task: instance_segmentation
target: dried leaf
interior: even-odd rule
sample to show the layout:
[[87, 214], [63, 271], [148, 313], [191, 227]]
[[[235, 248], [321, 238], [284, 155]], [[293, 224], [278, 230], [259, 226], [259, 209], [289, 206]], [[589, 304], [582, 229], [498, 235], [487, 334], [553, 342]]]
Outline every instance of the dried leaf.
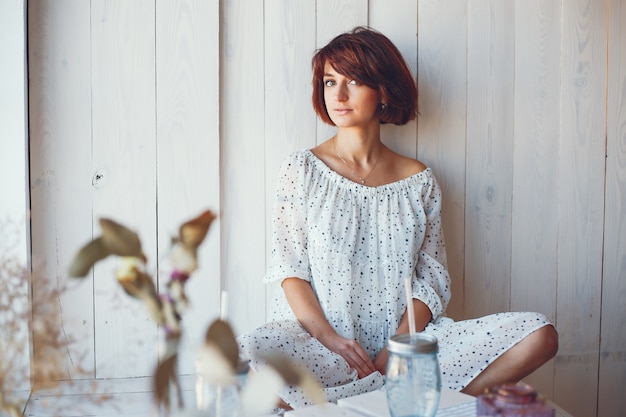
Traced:
[[104, 245], [101, 238], [97, 238], [88, 243], [79, 250], [74, 257], [70, 265], [68, 273], [72, 277], [85, 277], [96, 262], [107, 257], [110, 253]]
[[145, 303], [150, 314], [157, 323], [161, 324], [163, 320], [161, 309], [161, 302], [157, 292], [156, 287], [151, 277], [141, 269], [142, 260], [134, 257], [124, 257], [121, 267], [116, 273], [117, 279], [127, 294], [141, 300]]
[[[3, 390], [0, 390], [0, 411], [4, 411], [12, 417], [22, 417], [22, 410], [23, 406], [15, 402], [8, 401], [4, 396]], [[0, 384], [1, 387], [5, 384]]]
[[234, 369], [231, 362], [227, 359], [219, 347], [214, 342], [207, 342], [198, 350], [197, 367], [197, 373], [201, 376], [208, 382], [217, 384], [222, 383], [233, 383], [235, 376]]
[[315, 404], [321, 404], [327, 401], [326, 400], [325, 396], [320, 384], [318, 382], [313, 376], [310, 372], [306, 371], [307, 372], [302, 372], [300, 381], [299, 386], [308, 398]]
[[101, 237], [104, 247], [112, 254], [127, 257], [136, 257], [141, 259], [145, 262], [145, 256], [142, 251], [140, 239], [137, 234], [124, 226], [109, 219], [101, 218], [99, 221], [102, 231]]
[[155, 285], [151, 278], [145, 272], [140, 269], [141, 263], [140, 259], [132, 257], [123, 257], [121, 265], [116, 274], [117, 279], [127, 293], [132, 296], [140, 299], [143, 293], [156, 298], [157, 293]]
[[285, 383], [281, 375], [272, 366], [263, 366], [256, 371], [249, 374], [247, 381], [241, 392], [240, 397], [241, 415], [245, 416], [254, 415], [269, 415], [277, 405], [280, 399], [279, 394]]
[[173, 265], [176, 270], [187, 274], [191, 274], [193, 272], [197, 269], [197, 250], [194, 248], [190, 248], [184, 245], [180, 242], [175, 242], [172, 247], [170, 252], [169, 257]]
[[275, 353], [262, 356], [266, 363], [276, 370], [282, 377], [286, 384], [299, 386], [305, 394], [314, 403], [319, 404], [325, 402], [325, 397], [320, 385], [310, 372], [305, 368], [292, 361], [288, 356]]
[[216, 319], [210, 326], [207, 331], [205, 339], [206, 342], [215, 344], [226, 358], [234, 369], [238, 366], [239, 360], [239, 348], [233, 331], [230, 325], [224, 320]]
[[205, 238], [210, 227], [216, 216], [212, 211], [206, 210], [197, 217], [181, 225], [179, 231], [179, 236], [180, 240], [185, 246], [194, 250], [198, 248]]
[[170, 383], [177, 385], [176, 365], [177, 355], [173, 354], [159, 364], [156, 369], [153, 377], [155, 402], [157, 406], [162, 406], [166, 409], [169, 409], [170, 403]]
[[290, 385], [298, 385], [301, 381], [301, 372], [286, 356], [275, 353], [271, 353], [266, 355], [263, 355], [262, 359], [270, 366], [276, 370], [281, 376], [286, 383]]

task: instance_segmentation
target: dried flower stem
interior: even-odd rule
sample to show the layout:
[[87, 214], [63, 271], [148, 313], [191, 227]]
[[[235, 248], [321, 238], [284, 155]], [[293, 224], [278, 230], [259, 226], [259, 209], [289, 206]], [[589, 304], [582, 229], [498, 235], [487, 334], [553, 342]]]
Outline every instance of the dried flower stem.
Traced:
[[[60, 309], [57, 304], [66, 288], [57, 283], [31, 274], [29, 269], [17, 254], [16, 247], [23, 228], [9, 220], [0, 221], [0, 396], [0, 410], [12, 415], [21, 415], [25, 405], [23, 401], [13, 399], [16, 392], [31, 389], [29, 382], [47, 382], [49, 387], [57, 386], [59, 380], [66, 379], [68, 374], [65, 358], [74, 356], [79, 357], [72, 340], [65, 334], [63, 326], [59, 326], [61, 319]], [[36, 349], [32, 349], [33, 357], [29, 357], [31, 341], [36, 342]], [[77, 374], [83, 373], [82, 369], [76, 369]]]

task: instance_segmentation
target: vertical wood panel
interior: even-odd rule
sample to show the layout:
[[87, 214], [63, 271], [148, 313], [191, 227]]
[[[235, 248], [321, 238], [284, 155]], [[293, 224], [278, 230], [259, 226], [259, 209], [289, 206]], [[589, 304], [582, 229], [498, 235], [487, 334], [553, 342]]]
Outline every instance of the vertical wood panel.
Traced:
[[513, 134], [514, 36], [514, 3], [493, 0], [474, 1], [468, 11], [467, 119], [466, 193], [465, 202], [465, 316], [476, 317], [496, 312], [509, 310], [511, 239], [511, 195]]
[[[516, 2], [515, 95], [515, 129], [513, 195], [511, 310], [541, 311], [554, 321], [556, 317], [556, 301], [558, 229], [558, 139], [560, 132], [560, 31], [561, 6], [557, 2], [540, 0]], [[553, 396], [554, 365], [553, 360], [525, 380], [549, 397]]]
[[467, 33], [467, 3], [454, 1], [421, 0], [418, 4], [418, 87], [420, 92], [419, 103], [421, 114], [418, 126], [418, 156], [425, 164], [432, 166], [443, 191], [443, 221], [445, 232], [449, 270], [452, 280], [452, 300], [447, 313], [452, 317], [459, 318], [463, 317], [464, 271], [464, 250], [465, 164], [467, 63], [466, 59]]
[[[238, 335], [263, 323], [265, 316], [265, 288], [260, 279], [265, 270], [265, 227], [267, 214], [265, 210], [265, 176], [264, 97], [264, 80], [266, 76], [264, 69], [263, 2], [246, 2], [227, 0], [222, 3], [223, 28], [222, 77], [221, 116], [222, 126], [221, 150], [222, 166], [222, 216], [221, 224], [222, 236], [221, 249], [223, 286], [229, 291], [229, 318]], [[271, 78], [272, 72], [266, 75]]]
[[623, 394], [626, 383], [626, 190], [626, 51], [624, 47], [626, 43], [626, 1], [610, 1], [608, 51], [608, 88], [606, 206], [604, 250], [604, 263], [600, 349], [600, 362], [598, 392], [598, 416], [626, 416], [626, 398]]
[[368, 21], [368, 7], [367, 3], [359, 0], [316, 0], [316, 7], [317, 13], [315, 17], [316, 21], [317, 47], [319, 48], [324, 46], [334, 37], [343, 32], [351, 30], [354, 27], [360, 25], [367, 25]]
[[[29, 2], [29, 106], [30, 146], [30, 182], [33, 279], [40, 282], [45, 281], [59, 288], [71, 285], [69, 291], [64, 291], [60, 300], [51, 300], [50, 309], [61, 314], [61, 322], [55, 324], [73, 341], [72, 352], [81, 352], [78, 357], [72, 354], [65, 357], [69, 377], [81, 378], [93, 376], [94, 349], [93, 286], [90, 277], [83, 282], [68, 281], [66, 272], [75, 250], [91, 238], [92, 220], [91, 175], [91, 138], [90, 15], [89, 3], [71, 0], [52, 2], [33, 0]], [[44, 346], [33, 340], [35, 359]], [[33, 286], [33, 299], [41, 299], [40, 286]], [[77, 372], [82, 368], [89, 373]]]
[[596, 415], [597, 397], [600, 305], [602, 270], [602, 233], [604, 202], [604, 172], [606, 121], [606, 3], [578, 0], [563, 8], [563, 40], [561, 60], [563, 90], [561, 97], [562, 119], [559, 149], [559, 230], [557, 306], [557, 322], [560, 332], [560, 351], [556, 359], [555, 402], [565, 403], [581, 417]]
[[[197, 215], [204, 209], [219, 210], [219, 3], [200, 0], [158, 0], [156, 4], [156, 59], [157, 137], [158, 255], [164, 258], [170, 245], [170, 238], [178, 234], [178, 225]], [[179, 353], [179, 373], [193, 373], [195, 355], [210, 322], [218, 316], [220, 311], [220, 283], [219, 220], [213, 226], [198, 253], [199, 267], [186, 286], [191, 308], [183, 313], [183, 338]], [[169, 278], [171, 267], [166, 258], [159, 261], [161, 293]]]
[[[275, 198], [275, 186], [280, 165], [287, 155], [295, 150], [314, 147], [316, 140], [316, 115], [311, 104], [312, 84], [311, 59], [315, 51], [316, 42], [315, 33], [315, 2], [295, 2], [288, 0], [267, 0], [265, 4], [265, 72], [269, 75], [265, 77], [265, 146], [266, 220], [265, 234], [268, 238], [266, 246], [266, 258], [271, 250], [272, 211]], [[270, 285], [266, 292], [268, 302], [271, 300], [275, 287]], [[261, 280], [264, 271], [260, 271], [255, 280]]]
[[[155, 3], [147, 0], [129, 2], [94, 0], [92, 4], [92, 35], [93, 159], [94, 169], [101, 177], [96, 183], [93, 209], [95, 234], [99, 235], [98, 217], [110, 217], [134, 229], [140, 236], [150, 272], [154, 272], [157, 258], [156, 243], [156, 145], [155, 106]], [[142, 303], [127, 296], [115, 280], [114, 273], [119, 264], [119, 259], [112, 257], [96, 265], [94, 272], [94, 286], [96, 333], [95, 343], [97, 378], [151, 375], [156, 362], [157, 329]]]
[[558, 140], [560, 125], [559, 103], [560, 87], [560, 66], [559, 62], [560, 32], [553, 30], [561, 21], [560, 5], [551, 1], [516, 2], [515, 107], [515, 147], [514, 158], [515, 172], [513, 185], [514, 199], [512, 266], [512, 308], [544, 312], [551, 320], [555, 320], [556, 278], [557, 274], [556, 259], [558, 220]]
[[[369, 5], [369, 25], [385, 34], [399, 49], [415, 77], [417, 70], [417, 1], [411, 0], [370, 0]], [[384, 143], [396, 152], [413, 158], [417, 158], [417, 120], [400, 127], [391, 124], [383, 125], [381, 129], [381, 136]]]
[[[0, 268], [4, 269], [5, 262], [18, 262], [23, 268], [27, 268], [30, 257], [29, 237], [30, 231], [28, 217], [29, 205], [26, 197], [29, 189], [28, 160], [24, 157], [27, 150], [27, 98], [25, 94], [27, 90], [26, 51], [26, 0], [19, 0], [0, 4], [0, 75], [0, 146], [0, 195], [3, 199], [0, 208]], [[0, 270], [0, 288], [11, 288], [13, 300], [1, 299], [0, 324], [0, 372], [6, 376], [2, 385], [5, 395], [12, 397], [6, 390], [8, 381], [13, 380], [17, 385], [8, 387], [11, 391], [30, 391], [30, 355], [31, 349], [29, 325], [23, 319], [29, 312], [29, 302], [30, 284], [24, 280], [15, 282], [14, 271]], [[20, 380], [6, 374], [12, 370], [17, 370]], [[13, 307], [13, 311], [4, 311], [5, 306]]]

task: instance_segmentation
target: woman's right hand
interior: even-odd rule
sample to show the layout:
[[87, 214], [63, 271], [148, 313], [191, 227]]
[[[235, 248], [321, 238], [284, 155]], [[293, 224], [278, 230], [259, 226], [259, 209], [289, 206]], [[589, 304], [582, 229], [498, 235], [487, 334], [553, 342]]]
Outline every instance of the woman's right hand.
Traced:
[[357, 371], [359, 379], [365, 377], [377, 370], [364, 348], [355, 340], [342, 337], [333, 331], [331, 335], [318, 337], [319, 341], [330, 350], [340, 355], [347, 361], [349, 365]]

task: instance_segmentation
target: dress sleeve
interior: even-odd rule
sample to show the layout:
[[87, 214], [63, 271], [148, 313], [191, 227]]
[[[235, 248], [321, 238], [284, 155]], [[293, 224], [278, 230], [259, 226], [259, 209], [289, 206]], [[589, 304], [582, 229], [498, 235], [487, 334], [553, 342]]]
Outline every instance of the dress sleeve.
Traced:
[[286, 278], [295, 277], [310, 281], [310, 272], [307, 249], [306, 206], [304, 189], [305, 185], [305, 161], [301, 153], [291, 154], [283, 163], [278, 175], [272, 218], [271, 252], [268, 268], [264, 279], [264, 283], [281, 282]]
[[416, 268], [416, 275], [413, 282], [413, 297], [425, 303], [431, 311], [433, 321], [443, 314], [451, 298], [450, 279], [447, 267], [447, 261], [441, 217], [442, 194], [435, 177], [431, 175], [427, 184], [423, 189], [421, 195], [426, 220], [424, 239], [418, 255], [418, 260]]

